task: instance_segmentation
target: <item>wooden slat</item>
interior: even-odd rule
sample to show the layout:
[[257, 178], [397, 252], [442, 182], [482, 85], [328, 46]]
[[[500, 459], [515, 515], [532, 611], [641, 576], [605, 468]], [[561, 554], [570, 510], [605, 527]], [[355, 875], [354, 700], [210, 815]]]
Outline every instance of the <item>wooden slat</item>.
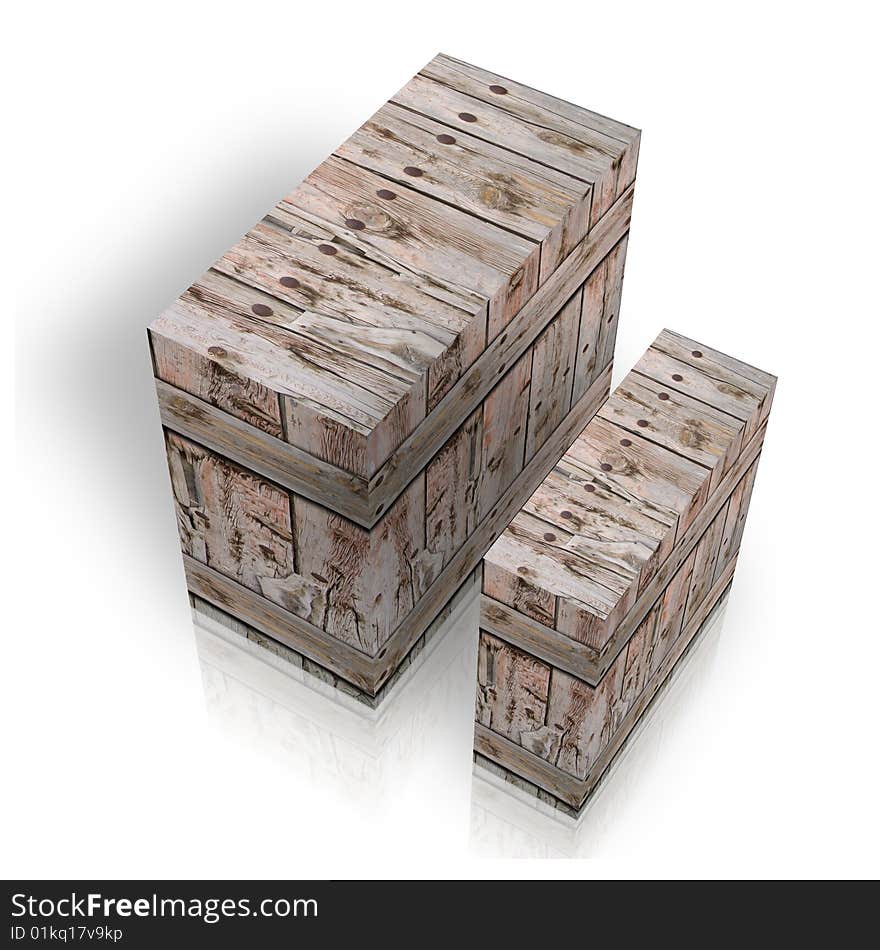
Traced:
[[631, 433], [631, 438], [648, 440], [704, 467], [710, 474], [710, 492], [718, 484], [741, 451], [744, 423], [686, 395], [633, 371], [626, 376], [600, 411], [600, 417]]
[[320, 460], [250, 426], [204, 402], [161, 381], [155, 380], [162, 424], [264, 476], [280, 485], [308, 498], [331, 506], [342, 515], [363, 526], [370, 521], [365, 480]]
[[630, 190], [620, 200], [609, 215], [580, 243], [548, 282], [544, 284], [499, 337], [474, 364], [467, 376], [454, 386], [437, 408], [402, 445], [370, 481], [371, 493], [381, 485], [386, 495], [394, 497], [409, 480], [412, 471], [423, 467], [458, 425], [492, 389], [500, 375], [522, 355], [544, 328], [628, 229], [631, 216], [632, 194]]
[[[331, 514], [320, 538], [320, 521], [314, 536], [310, 534], [303, 542], [308, 550], [298, 544], [299, 577], [311, 576], [316, 585], [330, 582], [330, 597], [325, 590], [313, 622], [278, 605], [185, 555], [184, 560], [191, 591], [330, 669], [373, 697], [395, 671], [431, 621], [478, 564], [486, 550], [552, 466], [554, 461], [608, 394], [610, 375], [609, 366], [511, 485], [442, 570], [374, 657], [324, 629], [324, 603], [335, 604], [332, 624], [349, 631], [348, 640], [362, 642], [355, 624], [357, 597], [367, 587], [375, 594], [369, 571], [363, 573], [353, 586], [331, 587], [335, 578], [343, 585], [342, 574], [349, 570], [353, 543], [335, 532]], [[272, 595], [284, 604], [283, 585], [273, 585]], [[314, 568], [321, 563], [328, 572], [314, 579]], [[298, 610], [303, 598], [298, 595], [292, 603]]]
[[[499, 94], [507, 104], [519, 99], [519, 108], [529, 110], [529, 114], [540, 120], [548, 115], [557, 115], [578, 127], [577, 135], [583, 134], [580, 130], [586, 130], [587, 135], [606, 146], [608, 139], [620, 142], [623, 148], [619, 163], [617, 179], [618, 195], [635, 180], [639, 148], [640, 134], [639, 130], [584, 108], [469, 64], [444, 54], [439, 54], [429, 68], [444, 69], [446, 76], [455, 75], [457, 83], [466, 83], [469, 94], [489, 102], [499, 102]], [[504, 89], [503, 93], [492, 86]]]
[[382, 198], [378, 192], [388, 190], [388, 180], [344, 160], [332, 157], [321, 164], [281, 204], [339, 226], [355, 219], [365, 226], [348, 230], [349, 239], [356, 245], [371, 245], [428, 279], [434, 275], [488, 298], [490, 327], [502, 328], [532, 295], [538, 284], [540, 245], [432, 199], [405, 185], [394, 183], [394, 199]]
[[629, 705], [603, 749], [593, 762], [589, 774], [581, 780], [507, 738], [493, 732], [477, 722], [475, 726], [474, 749], [499, 765], [546, 790], [574, 809], [581, 808], [623, 746], [627, 738], [646, 711], [691, 643], [698, 635], [730, 584], [735, 567], [735, 558], [716, 582], [705, 599], [667, 653], [648, 682], [644, 685], [637, 699]]
[[591, 195], [591, 186], [459, 130], [452, 137], [447, 126], [391, 103], [385, 105], [335, 152], [339, 156], [394, 181], [431, 196], [521, 236], [541, 244], [541, 278], [548, 276], [588, 231]]
[[[530, 458], [543, 442], [547, 434], [556, 428], [569, 409], [572, 399], [574, 360], [576, 353], [582, 294], [580, 289], [568, 302], [538, 338], [532, 348], [532, 364], [526, 444], [526, 459]], [[600, 365], [607, 365], [610, 359]]]
[[[618, 624], [609, 640], [599, 650], [578, 642], [568, 635], [489, 597], [483, 597], [481, 624], [498, 636], [593, 685], [597, 684], [643, 620], [692, 553], [714, 518], [731, 497], [734, 490], [745, 486], [743, 476], [754, 472], [766, 429], [765, 423], [750, 441], [735, 465], [718, 487], [702, 510], [648, 583], [644, 587], [627, 614]], [[495, 545], [487, 556], [487, 564], [495, 561]]]

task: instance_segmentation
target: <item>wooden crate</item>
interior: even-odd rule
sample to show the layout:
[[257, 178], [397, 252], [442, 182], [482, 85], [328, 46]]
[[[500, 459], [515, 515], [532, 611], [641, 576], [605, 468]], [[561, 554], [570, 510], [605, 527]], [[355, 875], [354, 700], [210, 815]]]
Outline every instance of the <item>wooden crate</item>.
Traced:
[[774, 377], [665, 329], [588, 425], [485, 556], [481, 610], [474, 751], [573, 808], [581, 807], [647, 706], [731, 583], [776, 383]]
[[375, 696], [478, 561], [608, 394], [640, 134], [626, 126], [447, 57], [439, 55], [269, 213], [150, 326], [149, 336], [189, 591]]

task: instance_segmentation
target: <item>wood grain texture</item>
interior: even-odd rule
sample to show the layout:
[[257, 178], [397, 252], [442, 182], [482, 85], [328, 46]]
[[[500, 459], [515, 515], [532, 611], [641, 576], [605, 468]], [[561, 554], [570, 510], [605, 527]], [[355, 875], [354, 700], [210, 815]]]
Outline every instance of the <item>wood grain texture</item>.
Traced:
[[[191, 591], [260, 631], [311, 658], [372, 697], [379, 693], [465, 578], [477, 567], [484, 553], [532, 491], [552, 467], [554, 461], [608, 395], [610, 366], [575, 406], [554, 434], [532, 459], [430, 585], [417, 603], [373, 656], [357, 644], [369, 645], [372, 628], [361, 621], [364, 590], [375, 592], [368, 570], [354, 584], [341, 577], [343, 567], [363, 558], [362, 547], [347, 540], [332, 521], [324, 525], [314, 552], [302, 552], [296, 575], [267, 585], [264, 580], [260, 594], [185, 554], [186, 580]], [[340, 563], [329, 554], [336, 545]]]
[[[502, 90], [493, 75], [440, 55], [277, 204], [158, 317], [148, 332], [175, 482], [192, 490], [177, 501], [185, 554], [248, 591], [237, 596], [237, 608], [269, 616], [257, 598], [272, 602], [272, 625], [287, 616], [289, 637], [338, 642], [371, 658], [373, 685], [379, 689], [479, 557], [544, 475], [607, 391], [633, 195], [638, 132], [512, 82]], [[601, 302], [594, 326], [584, 327], [584, 284], [601, 270]], [[578, 345], [591, 335], [592, 356], [576, 370]], [[608, 586], [622, 595], [621, 569], [609, 564]], [[517, 603], [527, 603], [528, 590], [520, 580], [509, 593]], [[556, 596], [539, 598], [556, 616]], [[538, 515], [528, 531], [546, 533]], [[450, 125], [448, 109], [461, 105]]]
[[474, 745], [475, 751], [530, 782], [534, 783], [574, 809], [582, 808], [635, 728], [638, 722], [653, 702], [675, 668], [699, 634], [729, 587], [733, 576], [736, 562], [735, 557], [713, 587], [709, 595], [663, 659], [655, 673], [641, 689], [637, 699], [629, 705], [609, 741], [597, 758], [585, 779], [581, 780], [505, 737], [491, 731], [479, 722], [475, 723]]
[[[569, 788], [557, 775], [563, 773], [588, 787], [624, 728], [679, 654], [675, 648], [684, 630], [694, 632], [731, 578], [766, 424], [759, 413], [772, 388], [742, 397], [722, 391], [709, 403], [666, 388], [648, 374], [659, 365], [654, 353], [622, 382], [486, 555], [481, 612], [482, 644], [494, 656], [508, 658], [498, 668], [484, 661], [478, 669], [477, 751], [492, 747], [496, 760], [531, 781], [542, 775], [545, 789]], [[706, 359], [698, 344], [677, 337], [680, 347], [690, 345], [692, 361]], [[710, 396], [714, 391], [714, 368], [696, 388]], [[755, 387], [761, 373], [747, 368], [737, 371]], [[504, 670], [503, 689], [493, 677], [495, 668]], [[487, 740], [487, 730], [504, 737], [500, 744]], [[738, 416], [726, 411], [733, 398]], [[511, 744], [520, 746], [526, 755], [511, 752]], [[675, 382], [685, 389], [683, 372]]]

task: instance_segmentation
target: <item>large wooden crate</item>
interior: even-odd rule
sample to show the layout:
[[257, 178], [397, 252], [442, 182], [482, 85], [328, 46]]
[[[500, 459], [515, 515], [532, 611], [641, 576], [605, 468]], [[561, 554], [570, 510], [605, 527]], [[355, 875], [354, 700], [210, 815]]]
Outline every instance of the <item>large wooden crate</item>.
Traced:
[[487, 554], [484, 565], [475, 732], [475, 752], [575, 809], [580, 808], [672, 669], [731, 583], [776, 382], [770, 375], [667, 330], [662, 333], [588, 425]]
[[188, 586], [192, 593], [308, 657], [373, 697], [380, 691], [435, 617], [608, 393], [640, 133], [618, 123], [450, 58], [439, 55], [152, 323], [149, 333]]

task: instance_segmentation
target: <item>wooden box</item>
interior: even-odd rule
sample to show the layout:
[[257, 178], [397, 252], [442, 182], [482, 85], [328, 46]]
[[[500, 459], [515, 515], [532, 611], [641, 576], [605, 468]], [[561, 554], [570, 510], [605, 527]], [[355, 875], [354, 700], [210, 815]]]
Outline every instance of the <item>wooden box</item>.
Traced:
[[478, 762], [486, 759], [575, 810], [581, 807], [655, 694], [731, 583], [776, 381], [772, 376], [665, 329], [608, 400], [485, 556], [481, 608], [475, 738]]
[[433, 620], [608, 393], [640, 134], [631, 128], [447, 57], [439, 55], [271, 211], [151, 325], [149, 335], [187, 579], [190, 592], [293, 649], [373, 697], [378, 694]]

